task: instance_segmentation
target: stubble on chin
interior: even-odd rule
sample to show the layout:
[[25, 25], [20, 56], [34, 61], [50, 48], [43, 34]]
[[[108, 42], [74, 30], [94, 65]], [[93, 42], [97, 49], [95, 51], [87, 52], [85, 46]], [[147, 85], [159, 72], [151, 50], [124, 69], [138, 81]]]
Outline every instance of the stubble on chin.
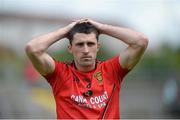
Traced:
[[94, 62], [96, 61], [92, 60], [87, 61], [89, 60], [85, 61], [82, 61], [80, 62], [81, 66], [85, 67], [89, 67], [94, 65], [96, 63]]

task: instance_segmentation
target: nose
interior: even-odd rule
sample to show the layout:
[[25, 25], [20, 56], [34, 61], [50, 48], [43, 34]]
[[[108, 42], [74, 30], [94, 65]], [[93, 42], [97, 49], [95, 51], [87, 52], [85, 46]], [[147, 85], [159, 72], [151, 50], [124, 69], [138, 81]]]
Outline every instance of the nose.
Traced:
[[89, 52], [89, 47], [85, 44], [84, 46], [83, 53], [88, 54]]

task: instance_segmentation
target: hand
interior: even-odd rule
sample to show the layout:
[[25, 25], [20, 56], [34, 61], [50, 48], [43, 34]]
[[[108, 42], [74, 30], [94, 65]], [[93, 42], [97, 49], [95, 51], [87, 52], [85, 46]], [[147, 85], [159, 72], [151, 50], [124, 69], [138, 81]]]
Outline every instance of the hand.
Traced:
[[84, 22], [87, 23], [88, 22], [87, 19], [74, 19], [70, 24], [64, 27], [64, 28], [67, 33], [77, 24], [84, 23]]
[[87, 18], [82, 18], [84, 19], [73, 20], [77, 23], [75, 24], [84, 23], [89, 23], [96, 27], [99, 31], [100, 33], [104, 33], [103, 32], [102, 28], [104, 24], [98, 22]]
[[72, 22], [68, 25], [63, 28], [67, 31], [67, 34], [77, 23], [77, 21], [74, 21]]
[[91, 19], [86, 19], [86, 21], [93, 25], [94, 25], [101, 33], [102, 27], [104, 24], [98, 22]]

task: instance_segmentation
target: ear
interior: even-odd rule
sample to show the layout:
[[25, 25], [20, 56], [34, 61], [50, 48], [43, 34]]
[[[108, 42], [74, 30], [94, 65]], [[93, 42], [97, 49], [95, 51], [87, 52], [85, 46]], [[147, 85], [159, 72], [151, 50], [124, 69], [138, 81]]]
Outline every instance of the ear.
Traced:
[[98, 52], [101, 46], [100, 42], [98, 42], [97, 45], [97, 52]]
[[72, 54], [72, 45], [70, 43], [68, 46], [68, 52]]

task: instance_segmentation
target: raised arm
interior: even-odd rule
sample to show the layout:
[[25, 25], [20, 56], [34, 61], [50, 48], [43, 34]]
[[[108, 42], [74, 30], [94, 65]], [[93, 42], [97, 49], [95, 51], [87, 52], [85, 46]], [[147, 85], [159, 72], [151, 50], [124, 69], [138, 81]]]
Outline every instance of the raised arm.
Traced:
[[128, 46], [125, 50], [120, 53], [120, 58], [121, 60], [119, 61], [122, 67], [127, 69], [129, 70], [133, 68], [138, 62], [146, 49], [148, 44], [148, 40], [144, 34], [143, 36], [143, 34], [127, 28], [124, 28], [116, 26], [109, 25], [100, 23], [89, 19], [85, 19], [85, 21], [89, 22], [94, 25], [99, 29], [100, 33], [109, 35], [110, 36], [114, 37], [122, 41], [128, 45]]
[[65, 37], [66, 37], [67, 34], [74, 25], [78, 23], [74, 21], [75, 22], [73, 22], [65, 27], [59, 29], [55, 31], [41, 36], [33, 39], [29, 42], [27, 43], [25, 48], [26, 52], [27, 55], [38, 72], [43, 75], [46, 75], [53, 72], [55, 68], [54, 60], [52, 58], [46, 51], [50, 45], [51, 45], [59, 40], [60, 40]]

